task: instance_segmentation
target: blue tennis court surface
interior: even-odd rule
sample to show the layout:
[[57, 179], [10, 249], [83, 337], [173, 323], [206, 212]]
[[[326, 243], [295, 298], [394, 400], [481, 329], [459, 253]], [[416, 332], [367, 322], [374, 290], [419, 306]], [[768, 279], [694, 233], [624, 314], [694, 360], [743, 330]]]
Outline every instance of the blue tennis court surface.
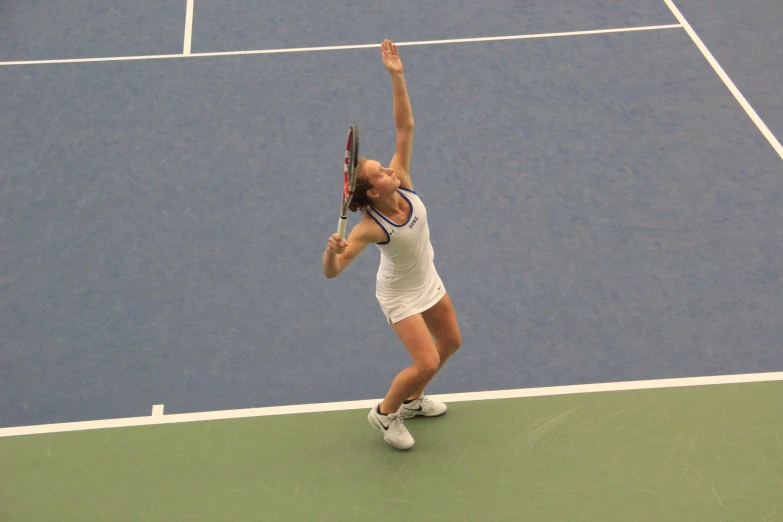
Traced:
[[[241, 1], [194, 3], [193, 52], [363, 44], [398, 39], [417, 126], [411, 176], [429, 212], [437, 266], [457, 308], [464, 346], [433, 383], [431, 392], [442, 393], [781, 370], [783, 229], [781, 159], [681, 27], [535, 39], [405, 46], [403, 42], [678, 24], [664, 1], [575, 3], [571, 6], [414, 2], [360, 6], [352, 30], [345, 31], [346, 7], [293, 3], [257, 6]], [[394, 149], [391, 88], [377, 48], [314, 52], [0, 66], [0, 137], [0, 425], [11, 426], [146, 415], [155, 403], [172, 413], [362, 399], [379, 396], [408, 357], [385, 322], [373, 295], [378, 253], [371, 247], [338, 280], [325, 280], [320, 256], [337, 223], [343, 145], [349, 120], [362, 128], [362, 154], [388, 162]], [[181, 53], [185, 2], [137, 7], [62, 6], [73, 32], [42, 15], [40, 7], [11, 2], [0, 7], [13, 27], [2, 61]], [[775, 89], [783, 74], [735, 57], [758, 52], [749, 41], [780, 42], [782, 17], [770, 0], [753, 0], [753, 15], [723, 1], [716, 6], [697, 0], [682, 11], [739, 87], [778, 137], [783, 127], [783, 109]], [[749, 20], [778, 20], [732, 41], [710, 21], [732, 19], [744, 28]], [[105, 24], [141, 16], [137, 29], [105, 33]], [[770, 65], [780, 54], [774, 49], [756, 63]]]
[[131, 2], [84, 0], [73, 0], [50, 2], [9, 0], [0, 3], [0, 61], [60, 59], [123, 56], [178, 53], [182, 51], [185, 6], [182, 0], [135, 0]]
[[781, 31], [780, 4], [775, 0], [751, 0], [740, 8], [729, 0], [689, 0], [681, 8], [684, 14], [734, 82], [757, 111], [778, 139], [783, 135], [783, 99], [780, 95], [780, 86], [783, 79], [783, 31]]
[[[523, 6], [512, 0], [499, 0], [488, 2], [457, 0], [446, 3], [435, 0], [403, 0], [395, 2], [349, 3], [333, 0], [318, 2], [300, 0], [259, 4], [252, 0], [238, 0], [230, 3], [209, 0], [199, 3], [194, 18], [194, 52], [204, 52], [342, 45], [380, 42], [385, 37], [399, 42], [483, 37], [667, 24], [677, 23], [664, 2], [635, 1], [613, 2], [602, 0], [591, 0], [576, 2], [554, 8], [546, 2], [530, 3]], [[361, 74], [361, 69], [356, 69], [348, 74]], [[377, 63], [367, 74], [377, 69]]]

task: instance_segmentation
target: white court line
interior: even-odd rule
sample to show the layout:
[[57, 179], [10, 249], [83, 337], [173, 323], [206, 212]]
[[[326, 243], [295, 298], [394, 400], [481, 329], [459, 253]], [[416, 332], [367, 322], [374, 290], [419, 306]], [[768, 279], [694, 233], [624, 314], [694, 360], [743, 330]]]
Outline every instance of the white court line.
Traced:
[[783, 160], [783, 147], [749, 103], [726, 73], [676, 6], [672, 0], [664, 0], [677, 19], [721, 79], [751, 119], [766, 138], [781, 158]]
[[151, 414], [153, 417], [162, 416], [164, 415], [164, 406], [165, 405], [162, 404], [158, 405], [153, 405]]
[[186, 11], [186, 18], [184, 35], [183, 54], [184, 56], [191, 55], [192, 32], [194, 0], [187, 0]]
[[[368, 44], [319, 47], [236, 51], [201, 53], [111, 57], [44, 60], [0, 62], [0, 66], [54, 64], [144, 60], [228, 56], [293, 53], [376, 48], [380, 47], [380, 43]], [[407, 42], [396, 42], [397, 46], [411, 46], [498, 41], [577, 36], [630, 32], [648, 31], [681, 28], [679, 24], [652, 26], [616, 28], [610, 29], [534, 34], [488, 37]], [[186, 31], [186, 43], [188, 37]]]
[[[382, 399], [370, 399], [354, 401], [229, 410], [193, 413], [125, 418], [5, 428], [0, 429], [0, 438], [16, 436], [112, 428], [143, 426], [202, 421], [207, 421], [295, 414], [353, 410], [371, 408]], [[435, 395], [432, 396], [447, 403], [576, 394], [619, 391], [660, 389], [667, 388], [783, 381], [783, 372], [762, 373], [653, 380], [520, 389]]]

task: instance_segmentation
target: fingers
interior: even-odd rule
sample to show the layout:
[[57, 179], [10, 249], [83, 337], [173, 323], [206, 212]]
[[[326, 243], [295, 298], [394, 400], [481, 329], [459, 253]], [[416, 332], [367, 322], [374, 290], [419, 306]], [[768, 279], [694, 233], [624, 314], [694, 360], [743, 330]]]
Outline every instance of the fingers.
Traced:
[[402, 63], [398, 55], [396, 45], [386, 38], [381, 44], [382, 54], [382, 60], [386, 68], [392, 73], [402, 73]]
[[327, 251], [331, 253], [342, 254], [345, 250], [347, 246], [347, 242], [337, 234], [333, 234], [328, 240]]
[[386, 38], [381, 45], [382, 51], [385, 55], [387, 53], [393, 56], [398, 56], [397, 48], [395, 44]]

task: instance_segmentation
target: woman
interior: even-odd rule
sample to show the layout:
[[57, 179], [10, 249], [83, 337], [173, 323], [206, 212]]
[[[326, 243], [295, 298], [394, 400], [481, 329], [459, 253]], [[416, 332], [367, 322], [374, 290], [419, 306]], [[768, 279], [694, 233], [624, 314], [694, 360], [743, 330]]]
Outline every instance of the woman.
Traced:
[[448, 359], [461, 346], [461, 336], [454, 308], [433, 263], [434, 255], [430, 241], [426, 209], [414, 190], [409, 173], [414, 131], [414, 121], [404, 78], [402, 64], [395, 45], [386, 39], [381, 46], [383, 64], [390, 73], [393, 87], [393, 112], [397, 134], [395, 154], [387, 168], [377, 161], [363, 158], [359, 159], [357, 180], [351, 211], [362, 213], [362, 218], [344, 240], [337, 234], [331, 236], [323, 257], [323, 269], [327, 278], [333, 278], [340, 274], [367, 245], [374, 242], [381, 251], [381, 260], [376, 279], [376, 295], [381, 308], [389, 323], [412, 357], [413, 363], [395, 377], [384, 399], [368, 413], [368, 421], [383, 434], [385, 442], [399, 449], [409, 449], [415, 442], [403, 423], [403, 418], [418, 416], [432, 417], [445, 414], [447, 406], [423, 394], [425, 387]]

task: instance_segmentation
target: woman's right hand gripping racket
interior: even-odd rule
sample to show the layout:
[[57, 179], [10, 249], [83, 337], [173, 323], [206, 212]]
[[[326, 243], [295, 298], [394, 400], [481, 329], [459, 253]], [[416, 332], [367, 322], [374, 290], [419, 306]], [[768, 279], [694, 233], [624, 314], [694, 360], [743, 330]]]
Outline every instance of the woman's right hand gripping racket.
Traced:
[[356, 124], [351, 124], [349, 131], [345, 155], [343, 192], [341, 212], [337, 233], [341, 238], [344, 238], [346, 229], [348, 212], [353, 196], [356, 183], [357, 172], [356, 168], [358, 163], [359, 153], [359, 141], [358, 128]]

